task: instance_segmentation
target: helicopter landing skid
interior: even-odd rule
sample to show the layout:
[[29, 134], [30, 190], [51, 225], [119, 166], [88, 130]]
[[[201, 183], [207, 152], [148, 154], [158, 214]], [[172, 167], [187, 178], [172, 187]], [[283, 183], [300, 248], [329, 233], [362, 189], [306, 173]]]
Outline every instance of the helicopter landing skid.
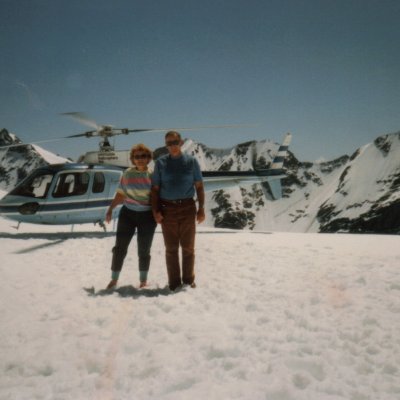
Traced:
[[19, 229], [21, 222], [19, 221], [17, 225], [18, 226], [13, 226], [11, 227], [17, 230], [19, 230]]
[[102, 229], [103, 227], [104, 232], [107, 232], [107, 230], [106, 226], [103, 221], [97, 221], [96, 223], [95, 221], [95, 226], [97, 222]]

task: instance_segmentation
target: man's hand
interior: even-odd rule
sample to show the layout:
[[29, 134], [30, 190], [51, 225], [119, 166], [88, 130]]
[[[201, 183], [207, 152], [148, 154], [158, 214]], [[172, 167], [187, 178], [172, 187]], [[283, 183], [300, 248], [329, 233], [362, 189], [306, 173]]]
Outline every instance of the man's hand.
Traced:
[[197, 223], [202, 223], [205, 219], [205, 215], [204, 208], [199, 208], [197, 211], [196, 220], [197, 218]]
[[205, 199], [204, 186], [202, 181], [198, 181], [196, 182], [195, 183], [195, 187], [197, 196], [198, 204], [198, 209], [196, 217], [198, 224], [202, 223], [205, 219], [205, 214], [204, 209]]

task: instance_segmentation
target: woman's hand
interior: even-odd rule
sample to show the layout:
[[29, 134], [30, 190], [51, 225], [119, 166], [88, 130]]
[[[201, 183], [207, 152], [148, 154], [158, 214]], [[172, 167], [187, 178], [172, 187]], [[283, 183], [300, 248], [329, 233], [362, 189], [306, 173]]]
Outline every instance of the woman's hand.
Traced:
[[109, 207], [106, 213], [105, 221], [109, 224], [112, 219], [112, 211], [114, 211], [110, 208]]
[[155, 221], [159, 224], [161, 224], [163, 220], [163, 218], [162, 213], [158, 211], [159, 212], [154, 212], [153, 214]]

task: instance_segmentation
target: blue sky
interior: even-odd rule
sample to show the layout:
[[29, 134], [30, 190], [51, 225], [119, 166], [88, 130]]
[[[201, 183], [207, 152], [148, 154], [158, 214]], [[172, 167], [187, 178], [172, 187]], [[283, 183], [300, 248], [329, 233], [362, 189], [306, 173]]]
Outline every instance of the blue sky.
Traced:
[[[83, 111], [101, 124], [133, 128], [171, 127], [226, 124], [258, 124], [254, 127], [182, 133], [211, 147], [228, 147], [247, 140], [271, 139], [278, 142], [288, 130], [294, 134], [292, 150], [301, 161], [312, 161], [323, 157], [328, 160], [352, 152], [380, 135], [400, 130], [400, 2], [387, 0], [263, 0], [145, 0], [98, 0], [0, 0], [0, 52], [0, 126], [16, 134], [25, 142], [61, 137], [82, 132], [87, 128], [59, 114], [64, 112]], [[81, 152], [97, 149], [97, 140], [83, 138], [43, 144], [45, 148], [65, 156], [77, 157]], [[116, 148], [126, 149], [138, 141], [155, 148], [163, 143], [163, 133], [149, 133], [116, 138]]]

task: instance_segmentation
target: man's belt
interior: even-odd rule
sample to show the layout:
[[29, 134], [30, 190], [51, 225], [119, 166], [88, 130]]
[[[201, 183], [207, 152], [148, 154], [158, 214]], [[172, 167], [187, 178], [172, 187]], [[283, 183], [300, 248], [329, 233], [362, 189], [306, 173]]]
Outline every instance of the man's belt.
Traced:
[[193, 198], [187, 198], [183, 199], [179, 199], [171, 200], [161, 199], [161, 205], [168, 206], [168, 205], [172, 206], [176, 206], [189, 204], [194, 202]]

